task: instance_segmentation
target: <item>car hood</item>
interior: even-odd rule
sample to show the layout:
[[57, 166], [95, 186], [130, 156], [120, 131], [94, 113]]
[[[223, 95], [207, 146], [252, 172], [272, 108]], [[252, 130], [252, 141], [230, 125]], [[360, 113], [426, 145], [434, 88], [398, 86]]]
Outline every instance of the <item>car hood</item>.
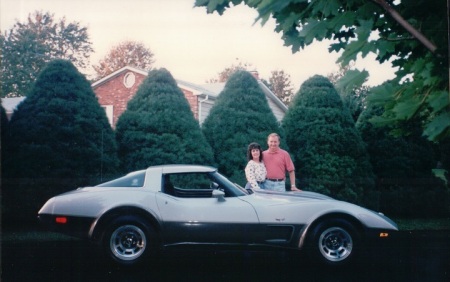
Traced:
[[265, 197], [267, 197], [271, 199], [277, 198], [288, 199], [292, 199], [292, 201], [305, 200], [334, 200], [334, 199], [328, 196], [314, 192], [305, 191], [297, 192], [284, 192], [272, 191], [264, 190], [260, 189], [255, 191], [256, 196], [257, 195], [261, 195]]
[[368, 227], [381, 228], [397, 229], [396, 224], [382, 214], [348, 202], [336, 200], [330, 197], [317, 193], [304, 191], [298, 192], [283, 192], [261, 191], [255, 191], [255, 193], [248, 196], [241, 197], [241, 199], [251, 204], [255, 209], [258, 215], [260, 222], [265, 223], [276, 222], [288, 224], [302, 222], [308, 224], [326, 214], [346, 214], [357, 219]]

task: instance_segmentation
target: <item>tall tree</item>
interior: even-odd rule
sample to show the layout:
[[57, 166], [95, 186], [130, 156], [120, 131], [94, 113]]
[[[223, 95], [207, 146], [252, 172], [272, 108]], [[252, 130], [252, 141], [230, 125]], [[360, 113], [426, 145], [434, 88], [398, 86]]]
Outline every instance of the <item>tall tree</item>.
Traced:
[[48, 62], [55, 59], [65, 59], [69, 60], [76, 66], [80, 68], [85, 68], [89, 62], [89, 57], [93, 50], [88, 35], [86, 27], [83, 27], [77, 22], [68, 23], [65, 18], [58, 20], [54, 20], [54, 15], [47, 12], [36, 11], [28, 16], [27, 22], [23, 23], [18, 22], [8, 31], [0, 35], [0, 43], [1, 51], [0, 56], [1, 62], [0, 66], [1, 84], [0, 96], [26, 96], [35, 80], [37, 75]]
[[170, 73], [165, 69], [151, 70], [147, 77], [140, 86], [135, 96], [129, 102], [126, 110], [119, 118], [116, 129], [116, 135], [119, 146], [119, 157], [121, 161], [122, 171], [127, 172], [145, 168], [152, 165], [169, 164], [201, 164], [214, 165], [213, 152], [202, 133], [199, 125], [195, 118], [183, 93], [178, 87], [176, 82]]
[[330, 0], [301, 1], [295, 0], [284, 1], [270, 0], [266, 1], [236, 0], [215, 1], [211, 0], [196, 0], [195, 6], [206, 7], [209, 14], [215, 11], [221, 14], [232, 5], [242, 3], [257, 10], [259, 14], [257, 20], [261, 20], [263, 25], [271, 16], [276, 22], [275, 31], [281, 33], [286, 46], [291, 46], [294, 53], [318, 40], [331, 40], [329, 51], [341, 52], [338, 62], [346, 64], [357, 59], [358, 54], [363, 57], [373, 52], [379, 62], [391, 61], [393, 66], [398, 68], [396, 77], [374, 91], [372, 103], [378, 103], [386, 108], [383, 116], [373, 121], [379, 124], [400, 123], [404, 120], [418, 117], [422, 117], [424, 134], [431, 140], [439, 140], [450, 136], [449, 56], [448, 31], [448, 9], [446, 1], [438, 0], [403, 1], [383, 0], [354, 0], [350, 1]]
[[113, 131], [108, 122], [105, 112], [100, 106], [88, 80], [79, 72], [71, 62], [64, 60], [53, 60], [41, 72], [26, 99], [18, 106], [9, 123], [9, 133], [7, 137], [8, 150], [3, 157], [6, 179], [11, 180], [3, 188], [5, 202], [12, 205], [11, 211], [24, 215], [33, 216], [42, 204], [52, 196], [85, 185], [94, 185], [113, 176], [117, 171], [118, 161], [116, 153], [117, 148]]
[[149, 71], [153, 68], [154, 61], [153, 59], [154, 55], [149, 48], [146, 47], [143, 43], [132, 41], [124, 41], [115, 46], [111, 48], [109, 52], [104, 58], [99, 61], [98, 65], [94, 65], [93, 67], [97, 74], [97, 78], [102, 78], [123, 67], [128, 66], [139, 68], [143, 70]]
[[290, 75], [286, 73], [282, 70], [275, 70], [271, 72], [271, 75], [269, 79], [269, 89], [283, 102], [287, 105], [289, 105], [293, 96], [293, 89], [291, 85], [291, 80]]
[[337, 72], [329, 74], [327, 77], [334, 85], [344, 103], [345, 106], [349, 109], [355, 123], [367, 105], [367, 97], [370, 93], [370, 88], [363, 84], [366, 80], [368, 76], [368, 71], [361, 71], [352, 69], [352, 64], [345, 66], [341, 65], [340, 68]]
[[287, 135], [286, 140], [293, 155], [295, 165], [307, 190], [315, 191], [348, 201], [367, 204], [375, 204], [374, 199], [370, 199], [374, 195], [374, 179], [365, 146], [348, 110], [343, 104], [339, 95], [329, 80], [322, 76], [314, 76], [303, 83], [299, 91], [294, 98], [283, 120], [283, 127]]
[[240, 71], [247, 71], [252, 65], [248, 63], [243, 63], [239, 61], [239, 63], [237, 64], [233, 64], [230, 66], [225, 68], [225, 69], [218, 73], [218, 77], [216, 78], [212, 78], [207, 81], [209, 83], [222, 83], [227, 81], [235, 72]]
[[245, 181], [244, 169], [247, 162], [246, 157], [246, 149], [249, 143], [254, 142], [258, 142], [264, 147], [266, 143], [267, 136], [273, 132], [277, 132], [283, 136], [277, 121], [269, 106], [264, 93], [253, 76], [248, 71], [236, 71], [228, 80], [223, 91], [221, 92], [209, 114], [202, 126], [203, 131], [215, 154], [215, 159], [218, 164], [219, 170], [239, 184], [244, 185]]

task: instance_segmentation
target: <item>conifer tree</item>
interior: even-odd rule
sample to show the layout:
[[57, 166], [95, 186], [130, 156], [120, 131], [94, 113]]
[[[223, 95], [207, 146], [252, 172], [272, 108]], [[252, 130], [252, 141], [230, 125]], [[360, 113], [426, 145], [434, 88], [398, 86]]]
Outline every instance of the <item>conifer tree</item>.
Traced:
[[168, 164], [193, 164], [210, 165], [214, 164], [212, 151], [201, 131], [199, 124], [195, 119], [187, 100], [169, 71], [165, 69], [155, 69], [150, 72], [139, 88], [136, 94], [129, 102], [126, 110], [119, 118], [116, 129], [116, 135], [119, 147], [119, 157], [121, 161], [121, 169], [125, 172], [146, 168], [153, 165]]
[[45, 201], [52, 196], [85, 185], [95, 185], [116, 173], [118, 162], [116, 152], [117, 148], [113, 132], [108, 122], [105, 111], [101, 108], [88, 81], [75, 67], [70, 61], [58, 59], [50, 62], [38, 76], [27, 98], [20, 104], [14, 113], [9, 124], [8, 151], [4, 156], [6, 173], [7, 178], [14, 179], [17, 186], [4, 188], [13, 190], [8, 195], [13, 194], [20, 198], [4, 200], [9, 203], [26, 205], [25, 212], [30, 212], [34, 214]]
[[[0, 151], [0, 160], [1, 160], [4, 153], [6, 151], [5, 146], [6, 137], [8, 133], [8, 121], [6, 111], [3, 106], [3, 105], [0, 104]], [[4, 166], [2, 165], [0, 169], [2, 170], [1, 175], [3, 175], [3, 170]]]
[[256, 80], [249, 72], [243, 71], [237, 71], [228, 80], [223, 91], [221, 92], [203, 125], [203, 132], [209, 143], [213, 149], [216, 161], [220, 171], [238, 184], [245, 185], [245, 177], [244, 168], [247, 163], [246, 154], [246, 150], [249, 143], [254, 142], [258, 142], [263, 148], [266, 147], [267, 136], [272, 132], [276, 132], [284, 136], [273, 113], [270, 108], [264, 93]]
[[290, 106], [283, 120], [283, 127], [287, 135], [286, 140], [293, 154], [297, 172], [305, 186], [304, 189], [315, 191], [340, 199], [359, 203], [363, 203], [363, 195], [372, 195], [374, 185], [372, 172], [365, 146], [355, 126], [348, 109], [344, 107], [341, 98], [328, 79], [321, 76], [314, 76], [303, 83]]

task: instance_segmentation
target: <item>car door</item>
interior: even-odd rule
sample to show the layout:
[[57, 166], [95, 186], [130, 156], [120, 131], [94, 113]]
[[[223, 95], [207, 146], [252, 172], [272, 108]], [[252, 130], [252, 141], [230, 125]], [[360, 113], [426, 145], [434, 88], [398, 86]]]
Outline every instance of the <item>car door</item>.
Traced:
[[182, 174], [170, 175], [170, 181], [172, 195], [162, 192], [157, 194], [156, 198], [162, 221], [162, 230], [163, 240], [165, 245], [189, 243], [234, 244], [246, 244], [252, 242], [254, 235], [257, 231], [259, 224], [258, 217], [252, 205], [238, 197], [226, 196], [226, 191], [220, 191], [221, 187], [216, 187], [214, 182], [207, 174], [199, 173], [191, 174], [187, 176]]

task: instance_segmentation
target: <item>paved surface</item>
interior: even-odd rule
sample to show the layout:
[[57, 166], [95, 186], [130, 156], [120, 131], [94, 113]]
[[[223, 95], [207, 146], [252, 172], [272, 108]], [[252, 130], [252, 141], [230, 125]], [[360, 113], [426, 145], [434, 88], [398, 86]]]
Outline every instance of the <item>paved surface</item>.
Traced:
[[422, 232], [400, 232], [399, 236], [388, 252], [388, 257], [378, 256], [360, 262], [357, 266], [340, 269], [327, 268], [310, 262], [306, 256], [295, 256], [284, 253], [245, 253], [245, 252], [201, 254], [191, 252], [171, 253], [156, 262], [152, 267], [146, 266], [127, 268], [116, 266], [103, 259], [91, 245], [79, 240], [67, 241], [46, 241], [42, 242], [22, 241], [18, 242], [10, 241], [2, 243], [2, 282], [14, 281], [234, 281], [291, 281], [295, 280], [303, 281], [450, 281], [450, 231], [436, 231]]

